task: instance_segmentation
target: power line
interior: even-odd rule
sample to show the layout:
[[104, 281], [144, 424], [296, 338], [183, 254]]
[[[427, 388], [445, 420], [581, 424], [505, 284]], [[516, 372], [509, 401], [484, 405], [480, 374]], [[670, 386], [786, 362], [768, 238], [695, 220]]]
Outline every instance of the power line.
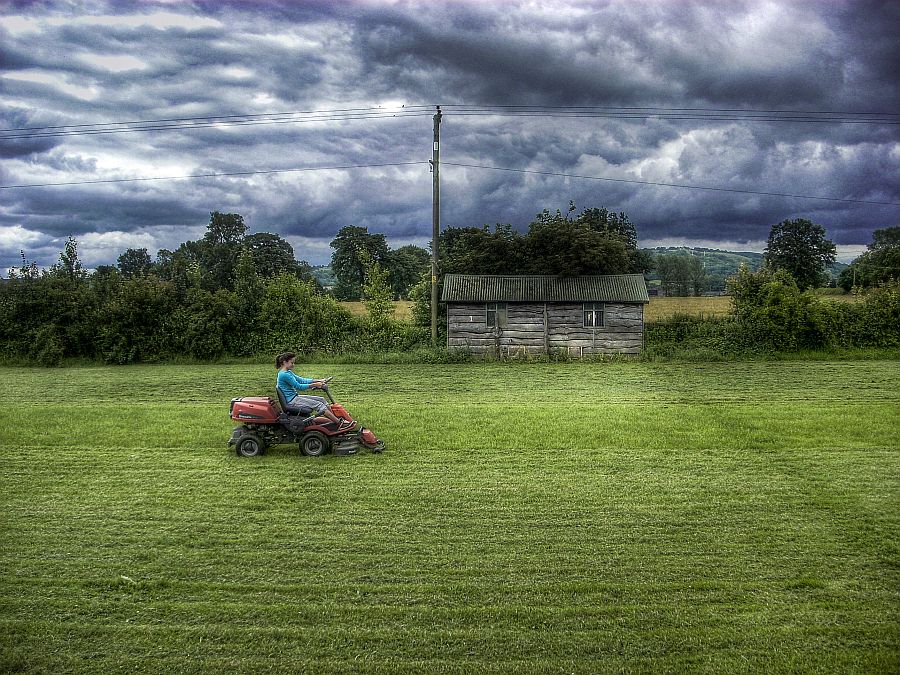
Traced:
[[[443, 161], [442, 165], [519, 173], [571, 178], [647, 185], [768, 196], [772, 196], [892, 206], [900, 206], [900, 203], [794, 194], [713, 187], [594, 176], [556, 172], [520, 169]], [[0, 186], [0, 190], [8, 189], [119, 183], [202, 178], [228, 177], [330, 170], [337, 170], [407, 166], [425, 164], [422, 160], [400, 162], [291, 168], [279, 169], [195, 174], [179, 176], [167, 176], [75, 181]]]
[[717, 113], [721, 112], [756, 113], [783, 113], [803, 115], [853, 115], [870, 116], [874, 115], [887, 116], [900, 116], [900, 113], [890, 112], [850, 111], [799, 110], [779, 109], [727, 108], [693, 107], [639, 106], [559, 106], [537, 105], [518, 105], [488, 104], [484, 105], [462, 104], [443, 104], [443, 108], [502, 109], [554, 110], [578, 110], [647, 111], [704, 112]]
[[245, 176], [252, 175], [333, 170], [392, 167], [425, 164], [425, 161], [411, 161], [388, 163], [329, 166], [321, 167], [303, 167], [299, 168], [212, 173], [177, 176], [107, 179], [96, 180], [14, 185], [0, 186], [0, 189], [29, 188], [57, 186], [65, 186], [99, 184], [169, 180], [177, 180], [199, 178]]
[[206, 118], [200, 118], [196, 121], [188, 123], [160, 124], [146, 124], [142, 126], [135, 126], [115, 128], [96, 128], [101, 125], [93, 125], [95, 128], [87, 128], [67, 130], [52, 130], [10, 134], [0, 131], [0, 140], [6, 140], [101, 135], [150, 131], [190, 130], [195, 129], [282, 124], [292, 124], [373, 119], [385, 119], [428, 116], [431, 112], [401, 111], [394, 112], [381, 112], [319, 116], [309, 116], [301, 118], [239, 119], [235, 120], [210, 121]]
[[[899, 125], [900, 117], [897, 113], [834, 111], [805, 111], [722, 108], [707, 108], [584, 106], [535, 106], [450, 104], [453, 114], [462, 117], [485, 116], [498, 116], [550, 118], [645, 119], [719, 121], [863, 124]], [[425, 116], [431, 113], [428, 105], [404, 105], [397, 109], [391, 110], [380, 107], [313, 110], [165, 118], [113, 122], [0, 129], [0, 139], [22, 139], [128, 133], [147, 131], [183, 130], [219, 127], [283, 124]]]
[[772, 196], [856, 203], [892, 206], [900, 206], [900, 203], [853, 199], [816, 196], [773, 192], [757, 191], [728, 188], [712, 187], [628, 179], [593, 176], [545, 171], [519, 169], [473, 164], [458, 163], [444, 161], [443, 165], [520, 173], [603, 181], [670, 187], [767, 196]]
[[[365, 108], [351, 108], [324, 110], [311, 110], [268, 113], [221, 115], [212, 115], [185, 117], [136, 120], [117, 122], [64, 125], [36, 127], [23, 127], [1, 130], [0, 132], [15, 131], [29, 131], [62, 129], [95, 126], [104, 126], [142, 124], [170, 122], [176, 122], [224, 120], [239, 118], [249, 118], [278, 117], [292, 115], [319, 115], [376, 112], [391, 113], [380, 106]], [[429, 106], [408, 106], [404, 105], [400, 108], [404, 110], [419, 109], [429, 110]]]
[[858, 114], [835, 117], [822, 114], [786, 114], [774, 114], [755, 111], [742, 113], [724, 112], [713, 112], [691, 113], [687, 108], [680, 112], [676, 109], [621, 109], [617, 110], [559, 109], [460, 108], [448, 111], [454, 116], [473, 117], [492, 116], [589, 119], [657, 119], [675, 121], [697, 120], [710, 122], [721, 121], [854, 124], [900, 125], [900, 117], [887, 113], [874, 117], [862, 117]]

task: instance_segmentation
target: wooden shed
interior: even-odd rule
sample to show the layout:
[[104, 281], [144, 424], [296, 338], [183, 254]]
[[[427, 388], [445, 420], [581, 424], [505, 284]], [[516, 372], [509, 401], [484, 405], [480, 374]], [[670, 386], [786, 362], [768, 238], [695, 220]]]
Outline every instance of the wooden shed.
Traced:
[[642, 350], [644, 334], [643, 309], [649, 298], [643, 274], [563, 277], [540, 275], [511, 276], [447, 274], [444, 278], [442, 301], [447, 304], [448, 349], [501, 356], [547, 353], [553, 350], [566, 350], [573, 356], [616, 353], [637, 354]]

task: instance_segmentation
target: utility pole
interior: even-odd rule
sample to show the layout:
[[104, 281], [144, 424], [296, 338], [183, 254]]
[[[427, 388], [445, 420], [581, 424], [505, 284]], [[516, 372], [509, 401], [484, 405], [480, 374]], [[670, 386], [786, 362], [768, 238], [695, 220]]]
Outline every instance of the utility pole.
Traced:
[[437, 347], [437, 330], [438, 308], [437, 286], [438, 274], [438, 242], [440, 230], [440, 192], [439, 169], [440, 145], [440, 126], [442, 114], [440, 106], [436, 106], [436, 112], [433, 117], [434, 127], [432, 168], [433, 176], [433, 224], [431, 289], [431, 338], [433, 347]]

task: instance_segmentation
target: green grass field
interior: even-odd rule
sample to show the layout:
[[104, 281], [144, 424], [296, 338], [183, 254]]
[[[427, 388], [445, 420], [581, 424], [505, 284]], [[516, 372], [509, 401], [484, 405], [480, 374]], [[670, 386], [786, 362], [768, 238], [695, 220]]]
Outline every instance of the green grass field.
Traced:
[[697, 364], [616, 363], [302, 366], [303, 373], [335, 375], [335, 395], [389, 444], [385, 454], [310, 459], [285, 445], [256, 460], [238, 459], [225, 445], [231, 429], [226, 410], [231, 396], [269, 394], [275, 370], [264, 366], [156, 366], [62, 369], [0, 369], [5, 386], [0, 391], [0, 672], [449, 672], [897, 672], [900, 657], [900, 361], [819, 361]]

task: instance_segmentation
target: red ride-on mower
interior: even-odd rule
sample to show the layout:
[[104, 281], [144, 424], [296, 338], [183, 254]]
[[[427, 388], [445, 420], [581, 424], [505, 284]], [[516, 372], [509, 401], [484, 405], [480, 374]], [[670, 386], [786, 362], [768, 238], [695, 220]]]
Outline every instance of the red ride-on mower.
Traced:
[[[336, 455], [355, 455], [362, 446], [376, 453], [382, 452], [385, 446], [371, 431], [354, 422], [353, 426], [340, 430], [336, 424], [323, 417], [309, 416], [310, 411], [296, 412], [288, 409], [282, 392], [276, 387], [278, 402], [269, 397], [247, 397], [231, 399], [230, 418], [242, 425], [235, 428], [227, 445], [234, 445], [238, 455], [244, 457], [262, 456], [268, 446], [280, 444], [299, 443], [300, 452], [308, 456], [321, 456], [330, 451]], [[333, 378], [328, 378], [322, 388], [330, 403], [330, 410], [337, 418], [353, 421], [343, 406], [334, 402], [327, 385]]]

